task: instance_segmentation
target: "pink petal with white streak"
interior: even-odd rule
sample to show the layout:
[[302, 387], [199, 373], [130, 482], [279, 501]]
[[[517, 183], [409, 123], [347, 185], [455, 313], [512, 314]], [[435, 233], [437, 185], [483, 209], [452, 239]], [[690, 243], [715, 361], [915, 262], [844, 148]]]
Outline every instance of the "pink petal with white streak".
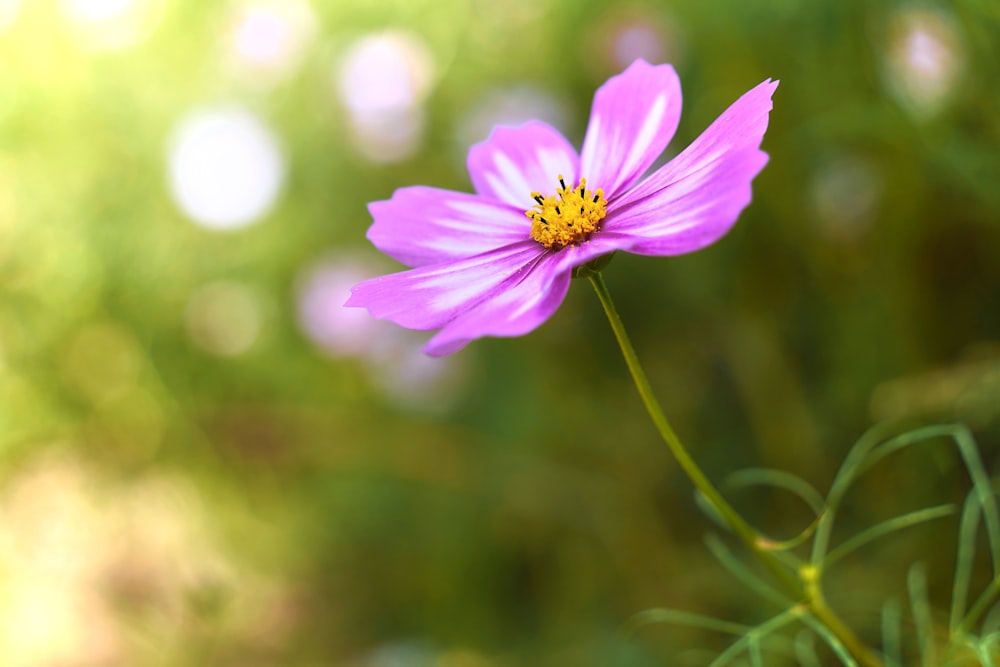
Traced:
[[581, 175], [587, 178], [590, 187], [603, 189], [609, 199], [631, 186], [653, 163], [663, 152], [676, 130], [680, 117], [682, 100], [679, 80], [673, 67], [669, 65], [653, 66], [642, 60], [637, 60], [622, 73], [608, 80], [595, 94], [590, 120], [581, 155]]
[[660, 255], [680, 254], [697, 250], [717, 240], [732, 227], [740, 213], [751, 201], [751, 182], [766, 164], [768, 157], [759, 147], [767, 127], [772, 95], [778, 83], [768, 80], [746, 93], [729, 108], [683, 152], [636, 187], [609, 204], [605, 230], [633, 237], [626, 250], [639, 254]]
[[374, 202], [368, 206], [374, 221], [366, 235], [379, 250], [408, 266], [415, 267], [460, 259], [489, 251], [530, 238], [531, 224], [522, 211], [487, 200], [480, 196], [421, 186], [398, 189], [390, 200]]
[[474, 308], [458, 316], [429, 341], [423, 350], [433, 356], [443, 356], [461, 349], [474, 339], [486, 336], [510, 337], [523, 335], [539, 327], [554, 313], [565, 298], [571, 278], [570, 271], [563, 270], [555, 255], [550, 253], [544, 256], [516, 282], [506, 285], [503, 291], [497, 293]]
[[421, 330], [440, 328], [484, 302], [502, 295], [523, 280], [546, 250], [531, 240], [513, 244], [482, 254], [455, 261], [429, 265], [372, 279], [355, 286], [345, 306], [367, 308], [374, 317], [389, 320], [404, 327]]
[[557, 176], [562, 175], [568, 183], [575, 180], [579, 171], [579, 160], [574, 148], [557, 130], [540, 121], [532, 121], [516, 127], [496, 127], [488, 139], [471, 147], [468, 159], [468, 169], [476, 192], [485, 197], [500, 201], [516, 208], [522, 212], [535, 205], [530, 192], [553, 193], [558, 186]]

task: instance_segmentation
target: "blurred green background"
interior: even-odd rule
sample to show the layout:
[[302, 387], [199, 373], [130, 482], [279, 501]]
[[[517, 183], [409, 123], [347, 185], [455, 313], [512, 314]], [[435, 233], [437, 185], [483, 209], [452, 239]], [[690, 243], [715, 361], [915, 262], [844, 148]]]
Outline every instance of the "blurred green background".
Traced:
[[[628, 637], [623, 624], [642, 609], [666, 605], [753, 623], [768, 610], [712, 561], [701, 540], [710, 526], [642, 411], [598, 302], [586, 284], [575, 284], [561, 310], [538, 331], [521, 339], [477, 341], [453, 357], [433, 361], [417, 352], [425, 337], [339, 308], [351, 283], [398, 267], [369, 247], [366, 204], [410, 183], [469, 190], [464, 153], [495, 124], [547, 119], [580, 145], [595, 87], [637, 57], [676, 64], [687, 100], [671, 153], [680, 150], [741, 94], [769, 76], [781, 80], [764, 146], [772, 161], [754, 183], [755, 200], [726, 239], [701, 253], [670, 259], [618, 256], [604, 273], [652, 381], [680, 435], [717, 481], [747, 465], [787, 469], [825, 490], [850, 444], [874, 422], [964, 420], [972, 426], [992, 471], [1000, 443], [1000, 4], [993, 0], [934, 2], [831, 1], [325, 0], [0, 0], [0, 654], [4, 665], [79, 667], [118, 665], [353, 665], [370, 667], [706, 664], [693, 647], [719, 648], [721, 639], [655, 625]], [[916, 557], [929, 562], [932, 597], [946, 599], [957, 521], [943, 521], [864, 551], [832, 572], [832, 601], [864, 637], [876, 638], [880, 600], [905, 591], [905, 567]], [[962, 498], [969, 484], [952, 450], [939, 445], [883, 465], [851, 494], [842, 534], [901, 511]], [[768, 534], [787, 539], [811, 518], [798, 501], [779, 493], [738, 492], [733, 501]]]

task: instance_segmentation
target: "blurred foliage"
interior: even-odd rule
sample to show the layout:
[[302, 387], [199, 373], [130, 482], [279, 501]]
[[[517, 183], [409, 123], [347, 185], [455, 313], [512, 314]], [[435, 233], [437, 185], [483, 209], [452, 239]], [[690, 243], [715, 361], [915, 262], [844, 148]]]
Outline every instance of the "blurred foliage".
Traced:
[[[647, 423], [596, 299], [577, 283], [559, 313], [532, 336], [512, 340], [479, 340], [453, 359], [431, 363], [416, 356], [411, 339], [378, 357], [333, 349], [301, 326], [309, 273], [325, 262], [391, 269], [365, 242], [366, 204], [413, 183], [468, 190], [463, 155], [491, 121], [537, 110], [579, 143], [595, 88], [637, 54], [677, 65], [687, 100], [672, 151], [679, 151], [744, 91], [770, 76], [781, 81], [764, 146], [772, 161], [754, 184], [755, 201], [725, 240], [698, 254], [665, 260], [618, 255], [604, 273], [649, 373], [680, 434], [716, 480], [746, 466], [766, 466], [795, 472], [823, 490], [851, 444], [874, 420], [963, 420], [976, 432], [988, 469], [996, 470], [1000, 389], [1000, 5], [994, 1], [315, 0], [274, 39], [288, 60], [247, 62], [234, 45], [242, 14], [261, 2], [183, 2], [182, 0], [0, 0], [0, 652], [6, 665], [671, 665], [706, 637], [657, 627], [627, 637], [622, 628], [633, 613], [660, 606], [758, 623], [768, 615], [742, 594], [706, 551], [693, 495]], [[169, 156], [181, 122], [197, 109], [242, 108], [277, 140], [285, 171], [274, 203], [252, 225], [222, 231], [194, 223], [172, 194]], [[928, 562], [930, 600], [946, 605], [957, 518], [911, 530], [841, 563], [831, 600], [866, 638], [878, 638], [878, 613], [885, 596], [906, 596], [906, 569], [915, 553]], [[407, 109], [416, 132], [402, 148], [372, 142], [369, 118], [352, 117], [351, 96], [380, 85], [380, 72], [354, 78], [346, 99], [338, 75], [357, 40], [372, 33], [406, 34], [419, 87]], [[845, 499], [838, 531], [939, 502], [961, 502], [970, 487], [951, 448], [908, 453]], [[733, 498], [752, 520], [779, 539], [795, 535], [810, 518], [783, 494], [740, 490]], [[374, 128], [377, 142], [394, 138], [384, 125]]]

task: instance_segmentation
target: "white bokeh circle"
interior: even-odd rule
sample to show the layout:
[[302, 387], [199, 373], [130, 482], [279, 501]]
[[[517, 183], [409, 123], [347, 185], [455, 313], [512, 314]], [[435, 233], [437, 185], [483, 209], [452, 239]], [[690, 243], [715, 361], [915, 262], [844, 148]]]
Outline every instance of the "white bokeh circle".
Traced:
[[281, 189], [285, 174], [285, 161], [277, 140], [272, 131], [255, 116], [243, 108], [232, 106], [194, 111], [180, 122], [172, 137], [168, 150], [169, 180], [172, 194], [179, 207], [196, 223], [209, 229], [226, 230], [243, 228], [264, 216], [272, 207]]

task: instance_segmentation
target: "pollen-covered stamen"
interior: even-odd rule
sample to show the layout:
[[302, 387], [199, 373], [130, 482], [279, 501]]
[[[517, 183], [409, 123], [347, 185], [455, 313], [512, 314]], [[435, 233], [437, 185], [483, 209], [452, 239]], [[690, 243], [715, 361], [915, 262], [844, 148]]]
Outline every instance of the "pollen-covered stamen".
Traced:
[[607, 203], [602, 189], [586, 190], [586, 178], [581, 178], [578, 185], [567, 187], [562, 175], [557, 177], [560, 184], [555, 195], [543, 196], [537, 192], [532, 192], [531, 196], [537, 203], [533, 208], [524, 212], [532, 221], [531, 237], [548, 249], [560, 249], [568, 245], [585, 241], [598, 229], [606, 214]]

